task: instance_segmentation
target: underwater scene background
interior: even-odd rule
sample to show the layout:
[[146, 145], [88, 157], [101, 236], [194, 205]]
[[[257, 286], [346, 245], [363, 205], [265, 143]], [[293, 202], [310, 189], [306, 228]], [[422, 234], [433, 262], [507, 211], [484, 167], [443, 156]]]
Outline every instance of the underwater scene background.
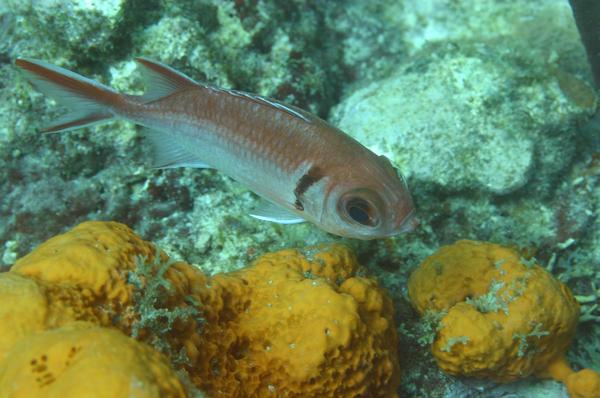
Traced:
[[[107, 370], [104, 382], [86, 383], [86, 375], [102, 373], [92, 359], [74, 360], [92, 346], [125, 374], [140, 380], [139, 396], [472, 397], [600, 397], [600, 375], [566, 370], [565, 355], [572, 369], [600, 371], [600, 230], [598, 226], [600, 147], [597, 89], [568, 0], [479, 0], [287, 1], [265, 0], [104, 0], [0, 0], [0, 278], [0, 358], [0, 397], [43, 397], [54, 387], [64, 396], [129, 396], [131, 386], [103, 392], [103, 385], [121, 386]], [[406, 177], [421, 223], [415, 231], [386, 239], [363, 241], [335, 237], [309, 223], [286, 225], [262, 222], [248, 216], [259, 197], [214, 169], [151, 169], [151, 152], [136, 124], [119, 121], [60, 134], [38, 133], [64, 112], [54, 101], [35, 91], [13, 64], [18, 56], [39, 59], [69, 69], [128, 94], [143, 94], [145, 86], [133, 58], [141, 56], [158, 60], [204, 83], [256, 93], [305, 109], [332, 123], [378, 154], [387, 156]], [[127, 360], [107, 354], [122, 343]], [[272, 298], [288, 297], [277, 307]], [[86, 223], [93, 220], [123, 223]]]

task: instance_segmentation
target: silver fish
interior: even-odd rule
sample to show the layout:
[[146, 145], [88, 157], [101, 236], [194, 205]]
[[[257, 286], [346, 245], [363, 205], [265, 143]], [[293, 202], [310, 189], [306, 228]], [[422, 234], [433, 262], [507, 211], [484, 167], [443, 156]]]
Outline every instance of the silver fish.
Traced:
[[146, 58], [136, 58], [148, 82], [148, 90], [142, 97], [121, 94], [97, 82], [40, 60], [21, 58], [15, 62], [36, 88], [68, 107], [72, 111], [44, 131], [49, 132], [67, 131], [119, 118], [147, 127], [146, 134], [154, 149], [156, 167], [165, 168], [180, 167], [215, 168], [246, 186], [268, 201], [250, 214], [255, 218], [282, 223], [311, 222], [326, 231], [340, 236], [362, 239], [382, 238], [413, 230], [417, 224], [412, 198], [404, 180], [386, 157], [378, 156], [338, 129], [312, 114], [269, 98], [240, 91], [222, 89], [199, 83], [170, 67]]

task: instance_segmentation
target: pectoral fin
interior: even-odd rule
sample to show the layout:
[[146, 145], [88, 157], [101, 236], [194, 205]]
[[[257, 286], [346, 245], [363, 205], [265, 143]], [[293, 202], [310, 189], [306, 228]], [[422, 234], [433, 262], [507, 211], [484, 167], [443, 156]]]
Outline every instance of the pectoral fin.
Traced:
[[249, 215], [255, 218], [260, 220], [273, 222], [281, 224], [294, 224], [299, 223], [307, 221], [306, 220], [291, 212], [277, 205], [267, 201], [263, 200]]

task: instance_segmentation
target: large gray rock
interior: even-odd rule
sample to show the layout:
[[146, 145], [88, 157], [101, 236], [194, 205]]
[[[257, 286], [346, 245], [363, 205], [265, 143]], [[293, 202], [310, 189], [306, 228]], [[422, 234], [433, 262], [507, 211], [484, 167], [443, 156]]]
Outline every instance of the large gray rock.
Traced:
[[585, 111], [570, 102], [560, 89], [550, 67], [541, 76], [539, 66], [523, 67], [520, 58], [480, 44], [458, 46], [449, 44], [442, 47], [426, 49], [412, 61], [402, 66], [389, 78], [374, 82], [354, 92], [333, 111], [332, 120], [342, 129], [376, 152], [387, 156], [398, 165], [404, 174], [414, 179], [418, 184], [433, 185], [451, 191], [468, 189], [498, 194], [506, 194], [524, 186], [532, 175], [540, 173], [557, 174], [569, 163], [574, 151], [573, 130], [569, 130], [568, 121], [578, 117]]

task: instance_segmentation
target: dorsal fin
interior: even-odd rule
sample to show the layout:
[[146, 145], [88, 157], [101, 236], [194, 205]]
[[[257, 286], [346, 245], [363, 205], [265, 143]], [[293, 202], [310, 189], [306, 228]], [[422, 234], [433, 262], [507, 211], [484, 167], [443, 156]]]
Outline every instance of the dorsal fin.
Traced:
[[200, 85], [197, 82], [184, 74], [168, 66], [156, 61], [143, 57], [139, 57], [135, 60], [142, 68], [142, 72], [146, 81], [147, 87], [147, 91], [142, 97], [143, 102], [150, 102], [172, 94], [183, 89]]
[[237, 97], [243, 97], [255, 102], [283, 111], [308, 123], [312, 123], [310, 116], [306, 114], [306, 112], [301, 109], [292, 106], [271, 98], [261, 96], [257, 94], [250, 93], [242, 91], [229, 89], [220, 89], [212, 87], [208, 87], [214, 90], [224, 92]]

